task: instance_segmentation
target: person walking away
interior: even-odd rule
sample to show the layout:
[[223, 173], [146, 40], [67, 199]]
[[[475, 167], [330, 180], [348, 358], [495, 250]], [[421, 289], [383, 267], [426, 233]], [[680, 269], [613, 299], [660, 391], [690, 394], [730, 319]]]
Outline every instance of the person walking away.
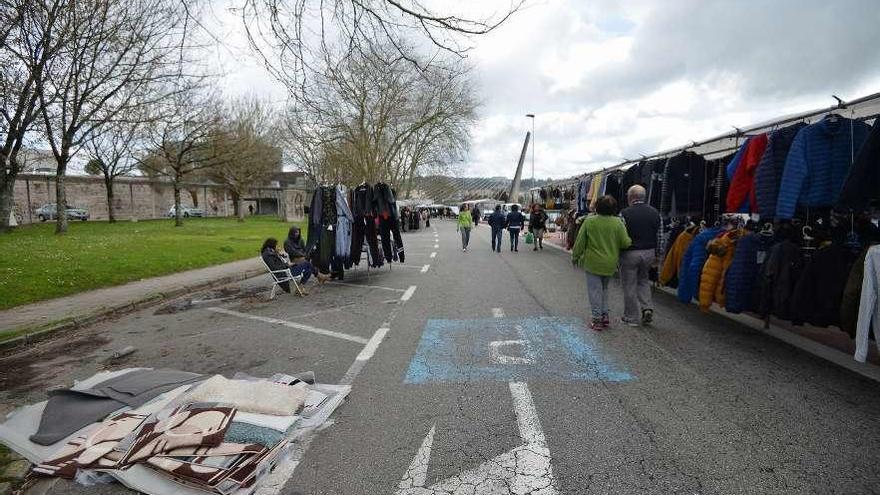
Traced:
[[511, 206], [511, 210], [507, 215], [505, 223], [509, 233], [511, 249], [512, 252], [518, 252], [518, 245], [520, 233], [524, 227], [525, 219], [524, 215], [519, 210], [519, 206], [515, 204]]
[[501, 210], [501, 205], [496, 205], [493, 212], [488, 219], [488, 223], [491, 228], [491, 234], [492, 238], [491, 242], [493, 252], [494, 251], [500, 254], [503, 235], [506, 219]]
[[540, 205], [535, 204], [532, 209], [529, 219], [529, 231], [534, 235], [534, 245], [533, 250], [543, 249], [543, 237], [546, 230], [546, 224], [549, 217]]
[[467, 204], [463, 204], [461, 207], [457, 223], [457, 231], [461, 234], [462, 246], [462, 251], [466, 253], [469, 242], [471, 229], [473, 225], [473, 220]]
[[591, 306], [591, 319], [590, 328], [596, 331], [601, 331], [610, 325], [608, 302], [609, 281], [617, 269], [620, 253], [632, 243], [622, 219], [617, 216], [617, 203], [612, 196], [604, 196], [597, 201], [597, 213], [589, 216], [582, 222], [572, 253], [572, 263], [583, 269], [586, 273], [588, 298]]
[[642, 325], [650, 325], [653, 320], [653, 310], [651, 286], [648, 273], [658, 259], [658, 233], [661, 222], [661, 217], [657, 210], [646, 202], [646, 189], [640, 185], [633, 185], [627, 192], [628, 207], [622, 210], [621, 215], [626, 225], [627, 232], [632, 241], [631, 246], [621, 255], [620, 268], [620, 277], [624, 295], [624, 311], [623, 322], [630, 326], [638, 326], [640, 319]]
[[474, 227], [478, 226], [481, 219], [481, 212], [476, 204], [474, 204], [471, 214]]

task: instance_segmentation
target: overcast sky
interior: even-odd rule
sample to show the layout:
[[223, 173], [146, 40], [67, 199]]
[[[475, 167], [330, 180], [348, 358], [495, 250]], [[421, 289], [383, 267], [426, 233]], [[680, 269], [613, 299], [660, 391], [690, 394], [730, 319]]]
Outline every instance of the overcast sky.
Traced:
[[[875, 0], [768, 0], [764, 1], [648, 0], [642, 1], [530, 0], [526, 8], [496, 32], [476, 40], [469, 58], [477, 70], [483, 104], [464, 175], [512, 177], [526, 131], [532, 127], [525, 113], [536, 113], [535, 177], [568, 177], [621, 161], [706, 138], [781, 115], [832, 105], [831, 93], [849, 99], [880, 91], [880, 4]], [[239, 26], [231, 14], [218, 7], [214, 14], [221, 22], [225, 46], [217, 49], [228, 75], [224, 83], [228, 92], [262, 93], [281, 103], [285, 93], [248, 55]], [[530, 176], [530, 154], [523, 176]], [[497, 4], [502, 9], [508, 2], [499, 0]]]

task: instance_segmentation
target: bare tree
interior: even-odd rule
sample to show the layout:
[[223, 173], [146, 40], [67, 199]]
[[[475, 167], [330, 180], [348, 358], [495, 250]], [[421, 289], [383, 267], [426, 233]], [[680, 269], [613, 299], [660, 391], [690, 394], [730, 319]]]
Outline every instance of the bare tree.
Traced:
[[239, 12], [251, 46], [271, 73], [294, 93], [301, 91], [310, 72], [322, 72], [311, 65], [321, 59], [319, 52], [335, 42], [344, 47], [347, 55], [363, 56], [377, 46], [393, 48], [383, 53], [390, 57], [387, 61], [401, 57], [419, 68], [426, 68], [434, 57], [417, 57], [415, 43], [419, 43], [421, 47], [462, 57], [473, 48], [473, 38], [487, 34], [498, 28], [524, 5], [525, 0], [510, 0], [508, 8], [497, 11], [481, 8], [479, 2], [471, 2], [467, 9], [471, 13], [464, 13], [463, 3], [452, 9], [440, 7], [444, 2], [433, 2], [432, 8], [417, 0], [245, 0]]
[[426, 69], [420, 69], [401, 58], [388, 62], [387, 54], [397, 48], [387, 46], [385, 51], [374, 56], [346, 56], [337, 64], [328, 63], [326, 72], [316, 76], [308, 91], [300, 94], [285, 115], [286, 144], [298, 159], [301, 169], [316, 180], [333, 180], [352, 183], [364, 180], [372, 182], [385, 181], [397, 186], [408, 185], [420, 170], [430, 166], [435, 170], [455, 160], [466, 151], [469, 140], [468, 129], [475, 119], [476, 102], [473, 98], [474, 91], [467, 65], [459, 62], [454, 66], [435, 65]]
[[136, 119], [125, 120], [112, 124], [101, 133], [92, 135], [85, 144], [87, 152], [91, 158], [86, 166], [86, 172], [93, 175], [102, 175], [104, 180], [109, 222], [113, 224], [116, 220], [114, 202], [115, 195], [114, 190], [116, 178], [129, 175], [138, 168], [139, 162], [136, 155], [138, 147], [143, 145], [144, 124]]
[[209, 176], [218, 182], [226, 185], [232, 196], [235, 214], [239, 221], [244, 221], [243, 197], [256, 185], [265, 180], [271, 173], [281, 171], [281, 149], [272, 145], [276, 134], [276, 118], [272, 109], [268, 103], [253, 97], [244, 97], [229, 101], [223, 108], [224, 120], [219, 131], [214, 136], [216, 150], [219, 156], [216, 166], [209, 169]]
[[57, 161], [56, 184], [58, 215], [56, 234], [67, 231], [65, 176], [71, 158], [89, 138], [133, 109], [154, 105], [169, 96], [167, 90], [176, 86], [165, 83], [180, 77], [186, 61], [181, 59], [186, 53], [188, 15], [179, 0], [68, 0], [63, 7], [63, 23], [74, 31], [56, 57], [48, 62], [43, 80], [38, 89], [45, 128], [45, 136]]
[[16, 178], [24, 168], [18, 157], [34, 124], [38, 118], [41, 107], [38, 92], [48, 62], [57, 55], [68, 35], [62, 22], [63, 1], [59, 0], [0, 0], [0, 232], [7, 230], [13, 205], [13, 191]]
[[221, 162], [213, 135], [218, 131], [220, 120], [215, 99], [196, 88], [187, 91], [179, 92], [164, 101], [153, 110], [158, 114], [151, 122], [147, 132], [151, 150], [147, 157], [141, 161], [140, 168], [149, 175], [156, 177], [165, 177], [171, 181], [174, 192], [175, 226], [183, 226], [183, 218], [180, 195], [185, 179], [194, 173], [217, 165]]

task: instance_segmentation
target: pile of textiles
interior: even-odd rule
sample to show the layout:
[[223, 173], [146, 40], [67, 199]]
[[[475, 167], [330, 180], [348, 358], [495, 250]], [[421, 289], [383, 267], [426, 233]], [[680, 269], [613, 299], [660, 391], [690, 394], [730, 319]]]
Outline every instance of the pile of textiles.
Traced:
[[349, 393], [349, 387], [315, 384], [308, 374], [297, 376], [279, 374], [263, 379], [239, 373], [231, 379], [163, 369], [133, 368], [99, 373], [67, 389], [50, 392], [50, 400], [14, 410], [0, 426], [0, 441], [33, 463], [35, 474], [68, 478], [87, 485], [117, 480], [132, 489], [149, 494], [222, 494], [249, 495], [264, 483], [283, 483], [273, 471], [303, 435], [321, 426]]

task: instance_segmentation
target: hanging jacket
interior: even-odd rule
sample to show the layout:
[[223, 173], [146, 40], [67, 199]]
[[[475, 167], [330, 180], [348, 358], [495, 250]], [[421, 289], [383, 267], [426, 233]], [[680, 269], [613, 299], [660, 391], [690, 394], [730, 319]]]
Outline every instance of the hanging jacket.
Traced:
[[864, 249], [853, 265], [848, 275], [841, 302], [840, 309], [840, 329], [849, 334], [851, 338], [855, 338], [859, 313], [860, 293], [863, 283], [865, 264], [866, 257], [869, 249]]
[[725, 308], [727, 312], [738, 313], [752, 309], [752, 301], [759, 268], [757, 257], [761, 240], [759, 235], [750, 233], [743, 236], [737, 241], [732, 261], [725, 274], [724, 284], [725, 292]]
[[799, 131], [792, 144], [785, 165], [778, 195], [776, 219], [789, 219], [793, 217], [797, 206], [818, 207], [831, 206], [837, 201], [855, 154], [866, 139], [869, 129], [865, 123], [836, 116], [837, 119], [828, 117]]
[[696, 226], [683, 231], [676, 237], [664, 260], [663, 266], [659, 278], [660, 285], [671, 286], [674, 281], [676, 286], [679, 273], [679, 267], [682, 261], [682, 258], [695, 236]]
[[596, 206], [600, 195], [600, 187], [602, 180], [603, 174], [598, 173], [593, 176], [590, 187], [589, 194], [590, 201], [589, 205], [589, 209], [592, 213], [596, 210]]
[[880, 118], [874, 124], [869, 135], [859, 151], [854, 163], [850, 169], [839, 198], [838, 203], [842, 207], [861, 210], [866, 208], [872, 200], [880, 200]]
[[374, 205], [375, 201], [373, 195], [373, 188], [369, 185], [365, 183], [356, 187], [352, 193], [352, 199], [351, 210], [354, 217], [375, 216]]
[[322, 225], [321, 221], [323, 205], [322, 191], [322, 187], [317, 187], [313, 192], [308, 221], [307, 232], [307, 252], [312, 252], [319, 241]]
[[623, 201], [620, 203], [621, 207], [628, 206], [626, 199], [626, 194], [633, 185], [641, 184], [640, 175], [640, 168], [641, 164], [635, 164], [624, 171], [620, 181], [621, 192]]
[[802, 258], [799, 246], [790, 240], [784, 240], [771, 247], [767, 260], [764, 266], [764, 274], [765, 285], [762, 289], [761, 315], [766, 316], [771, 314], [783, 320], [791, 320], [791, 297], [802, 269]]
[[662, 214], [668, 214], [673, 211], [678, 214], [693, 213], [701, 212], [705, 193], [707, 188], [706, 177], [706, 161], [702, 156], [690, 151], [685, 151], [670, 158], [665, 168], [664, 176], [665, 196], [661, 198]]
[[341, 185], [335, 186], [335, 205], [337, 213], [337, 217], [335, 237], [335, 255], [344, 265], [347, 269], [351, 267], [351, 262], [352, 226], [354, 221], [354, 217], [347, 202], [345, 188]]
[[769, 220], [775, 217], [779, 189], [787, 156], [792, 143], [796, 135], [807, 124], [803, 123], [798, 123], [791, 126], [776, 130], [769, 135], [766, 148], [755, 173], [754, 184], [755, 197], [757, 204], [757, 210], [762, 220]]
[[735, 236], [728, 233], [707, 242], [706, 250], [708, 254], [700, 275], [699, 296], [699, 306], [702, 311], [707, 312], [713, 302], [717, 302], [720, 306], [724, 306], [724, 283], [725, 273], [732, 261], [736, 243]]
[[837, 245], [832, 244], [816, 250], [805, 266], [795, 286], [791, 301], [791, 315], [792, 323], [796, 325], [808, 323], [814, 326], [825, 327], [839, 324], [840, 307], [852, 256], [847, 249]]
[[860, 300], [855, 343], [856, 348], [854, 358], [860, 362], [865, 362], [868, 353], [869, 335], [872, 325], [874, 330], [875, 340], [880, 351], [880, 340], [877, 336], [880, 331], [880, 286], [880, 246], [872, 246], [866, 256], [864, 267], [864, 275]]
[[679, 284], [677, 294], [678, 298], [681, 302], [688, 303], [693, 299], [699, 288], [701, 271], [708, 256], [706, 246], [710, 240], [716, 237], [721, 231], [720, 227], [708, 228], [697, 234], [688, 247], [682, 259], [679, 269]]
[[751, 140], [749, 136], [743, 143], [727, 165], [725, 171], [728, 181], [732, 183], [732, 181], [740, 165]]
[[399, 213], [396, 207], [396, 202], [393, 191], [389, 185], [381, 182], [376, 184], [373, 189], [374, 211], [375, 209], [377, 215], [383, 218], [387, 218], [392, 217], [396, 219], [399, 217]]
[[750, 138], [730, 184], [726, 199], [726, 212], [752, 212], [756, 211], [754, 180], [755, 174], [761, 159], [765, 151], [768, 140], [766, 132]]

